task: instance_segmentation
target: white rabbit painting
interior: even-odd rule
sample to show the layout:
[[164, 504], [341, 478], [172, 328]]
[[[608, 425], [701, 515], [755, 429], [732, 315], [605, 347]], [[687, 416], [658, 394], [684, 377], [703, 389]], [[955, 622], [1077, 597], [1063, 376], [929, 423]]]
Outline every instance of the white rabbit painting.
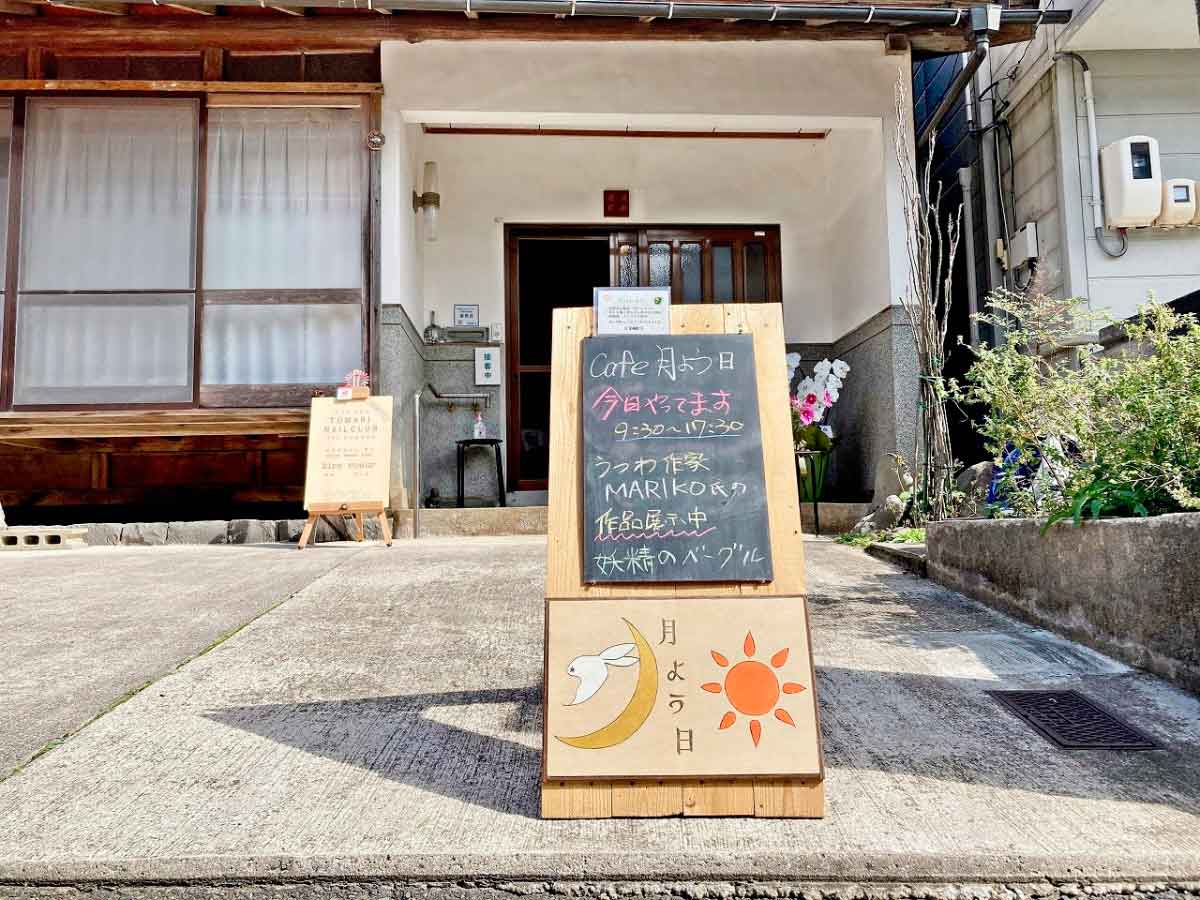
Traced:
[[585, 702], [596, 694], [608, 679], [608, 666], [627, 667], [637, 664], [638, 660], [633, 643], [622, 643], [610, 647], [595, 655], [582, 655], [575, 658], [567, 667], [567, 674], [580, 680], [575, 697], [567, 706], [577, 705]]

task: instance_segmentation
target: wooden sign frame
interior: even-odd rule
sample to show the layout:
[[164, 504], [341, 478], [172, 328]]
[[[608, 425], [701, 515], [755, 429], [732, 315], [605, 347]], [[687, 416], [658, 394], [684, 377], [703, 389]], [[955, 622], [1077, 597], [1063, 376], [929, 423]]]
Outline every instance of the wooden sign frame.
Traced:
[[[318, 424], [317, 417], [310, 412], [309, 435], [306, 462], [305, 508], [308, 514], [298, 542], [298, 549], [303, 550], [309, 542], [318, 520], [323, 516], [354, 517], [356, 540], [360, 542], [365, 539], [364, 517], [369, 516], [378, 520], [382, 537], [388, 547], [392, 545], [392, 532], [386, 513], [386, 488], [379, 486], [385, 495], [380, 499], [357, 499], [340, 502], [324, 500], [315, 502], [310, 496], [312, 485], [310, 479], [311, 465], [314, 442], [314, 431]], [[392, 398], [388, 395], [382, 398], [370, 396], [368, 387], [356, 386], [347, 389], [348, 398], [314, 398], [310, 408], [315, 410], [318, 402], [332, 404], [332, 408], [350, 410], [368, 404], [373, 400], [383, 403], [387, 418], [386, 441], [381, 444], [384, 458], [380, 463], [384, 474], [390, 470]]]
[[[594, 311], [590, 308], [562, 308], [554, 311], [552, 344], [550, 461], [546, 600], [550, 601], [635, 598], [733, 598], [751, 596], [792, 598], [804, 607], [806, 625], [808, 618], [800, 510], [795, 475], [791, 429], [781, 304], [703, 304], [671, 307], [671, 334], [752, 334], [754, 343], [774, 580], [766, 583], [701, 584], [697, 583], [588, 584], [583, 581], [583, 499], [581, 342], [594, 334]], [[540, 814], [545, 818], [588, 818], [692, 816], [741, 816], [816, 818], [824, 816], [824, 775], [805, 778], [772, 777], [632, 780], [547, 780], [543, 766]]]

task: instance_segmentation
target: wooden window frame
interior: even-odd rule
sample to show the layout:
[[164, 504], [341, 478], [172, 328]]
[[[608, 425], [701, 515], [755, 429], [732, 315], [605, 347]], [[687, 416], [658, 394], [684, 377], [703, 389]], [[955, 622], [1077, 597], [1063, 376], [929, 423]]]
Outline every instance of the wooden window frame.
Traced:
[[[8, 241], [0, 250], [7, 258], [5, 283], [0, 288], [0, 411], [26, 412], [91, 410], [104, 411], [143, 411], [201, 409], [306, 408], [311, 397], [335, 392], [337, 384], [298, 383], [288, 384], [202, 385], [204, 307], [211, 303], [270, 304], [297, 302], [339, 303], [356, 302], [360, 305], [361, 343], [358, 365], [377, 375], [378, 366], [377, 336], [379, 311], [378, 275], [380, 155], [366, 150], [367, 133], [380, 127], [381, 107], [377, 85], [349, 86], [282, 84], [247, 89], [248, 85], [186, 85], [190, 90], [138, 90], [131, 85], [112, 90], [110, 82], [91, 90], [86, 83], [72, 83], [69, 90], [6, 90], [0, 98], [13, 103], [8, 196], [0, 199], [8, 208]], [[192, 366], [192, 395], [191, 402], [14, 404], [17, 302], [20, 262], [21, 214], [28, 100], [51, 96], [69, 98], [108, 97], [134, 100], [191, 99], [197, 101], [197, 132], [194, 264], [193, 287], [172, 292], [194, 296]], [[204, 286], [204, 239], [207, 188], [208, 112], [213, 106], [351, 108], [359, 110], [364, 158], [361, 188], [362, 208], [362, 274], [360, 288], [239, 291], [205, 291]], [[103, 291], [74, 291], [78, 293], [107, 293]], [[141, 290], [118, 293], [149, 293]]]

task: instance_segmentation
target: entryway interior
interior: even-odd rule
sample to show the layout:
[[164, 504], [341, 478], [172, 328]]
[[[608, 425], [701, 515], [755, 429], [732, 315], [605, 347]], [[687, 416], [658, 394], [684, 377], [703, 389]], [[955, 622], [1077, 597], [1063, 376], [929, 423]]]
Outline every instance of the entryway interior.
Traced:
[[513, 491], [541, 491], [547, 489], [549, 454], [551, 324], [554, 308], [591, 305], [595, 287], [671, 287], [672, 303], [778, 302], [782, 295], [778, 226], [713, 226], [701, 225], [588, 227], [564, 226], [512, 226], [506, 227], [508, 371], [507, 410], [508, 432], [508, 479]]

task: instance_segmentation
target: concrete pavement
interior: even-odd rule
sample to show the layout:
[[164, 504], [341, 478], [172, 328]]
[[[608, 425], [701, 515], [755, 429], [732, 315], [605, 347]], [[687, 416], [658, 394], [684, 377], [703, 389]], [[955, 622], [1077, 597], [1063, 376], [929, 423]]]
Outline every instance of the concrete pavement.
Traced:
[[0, 779], [48, 744], [65, 736], [123, 697], [180, 664], [340, 563], [359, 548], [346, 545], [316, 554], [297, 554], [294, 547], [268, 545], [256, 547], [156, 548], [95, 548], [61, 551], [7, 552], [0, 560], [0, 666]]
[[[101, 886], [129, 897], [391, 897], [423, 889], [439, 896], [602, 892], [781, 895], [802, 891], [861, 896], [945, 896], [971, 895], [1000, 896], [1073, 894], [1077, 882], [1116, 882], [1113, 891], [1200, 892], [1200, 700], [1088, 650], [1019, 624], [854, 550], [818, 540], [807, 544], [828, 778], [828, 815], [823, 821], [696, 819], [545, 822], [537, 818], [544, 538], [432, 539], [358, 551], [245, 628], [101, 717], [0, 785], [0, 897], [76, 896]], [[1079, 687], [1159, 739], [1167, 749], [1145, 753], [1058, 751], [983, 694], [987, 688]], [[334, 546], [286, 555], [294, 566], [340, 551]], [[157, 590], [170, 595], [182, 566], [164, 564]], [[106, 555], [125, 551], [86, 550], [101, 569]], [[219, 548], [185, 548], [199, 560]]]

